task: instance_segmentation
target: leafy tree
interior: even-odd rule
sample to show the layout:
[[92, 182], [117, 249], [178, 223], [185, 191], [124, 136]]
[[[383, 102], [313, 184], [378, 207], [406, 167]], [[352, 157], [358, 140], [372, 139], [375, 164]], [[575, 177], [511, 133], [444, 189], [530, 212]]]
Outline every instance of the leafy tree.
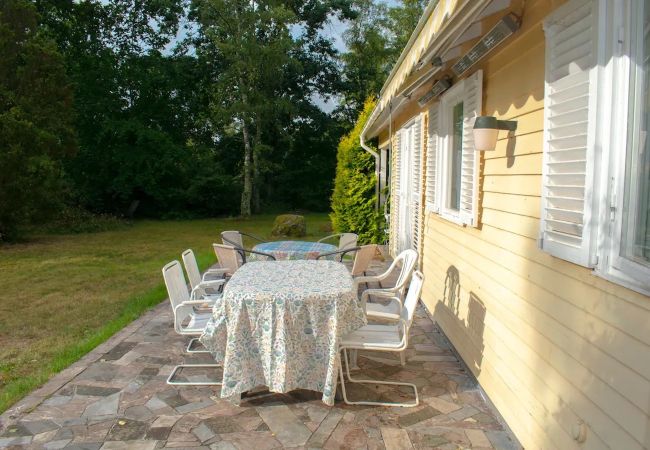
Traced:
[[377, 96], [390, 72], [406, 45], [422, 14], [428, 0], [402, 0], [400, 4], [389, 7], [375, 0], [355, 0], [354, 9], [356, 16], [343, 36], [348, 51], [341, 56], [343, 64], [343, 74], [345, 82], [345, 92], [337, 113], [351, 124], [363, 108], [365, 100], [371, 96]]
[[291, 141], [290, 132], [300, 127], [300, 123], [310, 123], [315, 112], [311, 100], [315, 91], [326, 95], [338, 92], [339, 80], [334, 59], [335, 53], [331, 43], [318, 35], [318, 31], [332, 11], [338, 11], [343, 16], [351, 13], [345, 1], [326, 2], [263, 0], [254, 1], [232, 0], [195, 0], [194, 5], [195, 15], [205, 38], [197, 46], [199, 55], [217, 61], [222, 69], [212, 83], [213, 94], [212, 110], [215, 123], [219, 123], [224, 127], [234, 127], [240, 131], [243, 145], [241, 215], [246, 216], [259, 207], [259, 196], [266, 176], [273, 177], [287, 160], [287, 147], [270, 145], [270, 143]]
[[75, 133], [72, 124], [72, 92], [66, 75], [63, 58], [57, 50], [56, 44], [39, 29], [36, 9], [24, 0], [4, 0], [0, 5], [0, 107], [0, 192], [0, 239], [11, 239], [16, 237], [19, 226], [36, 218], [44, 219], [59, 207], [65, 191], [62, 175], [62, 160], [74, 154], [76, 147]]
[[384, 237], [383, 215], [376, 211], [375, 206], [376, 202], [374, 164], [373, 157], [360, 146], [359, 136], [376, 103], [371, 98], [365, 102], [364, 107], [353, 129], [341, 139], [338, 147], [335, 185], [331, 200], [332, 213], [330, 215], [335, 232], [353, 232], [358, 234], [360, 243], [381, 243]]

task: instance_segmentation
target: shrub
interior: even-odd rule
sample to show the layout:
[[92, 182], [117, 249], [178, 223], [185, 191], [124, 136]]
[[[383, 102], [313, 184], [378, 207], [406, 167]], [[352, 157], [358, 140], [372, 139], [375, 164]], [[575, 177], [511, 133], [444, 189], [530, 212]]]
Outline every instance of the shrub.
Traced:
[[374, 171], [374, 157], [360, 146], [360, 134], [368, 119], [375, 105], [375, 100], [368, 99], [353, 129], [341, 139], [338, 148], [335, 184], [331, 202], [332, 213], [331, 218], [333, 227], [336, 232], [352, 232], [359, 235], [359, 243], [381, 243], [384, 238], [384, 217], [375, 207], [377, 200], [375, 190], [376, 177]]

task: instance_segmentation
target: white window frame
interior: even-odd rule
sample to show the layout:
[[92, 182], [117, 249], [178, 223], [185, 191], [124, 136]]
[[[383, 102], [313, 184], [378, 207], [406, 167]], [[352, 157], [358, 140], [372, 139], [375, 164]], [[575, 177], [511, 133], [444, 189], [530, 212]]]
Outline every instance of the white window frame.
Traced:
[[[638, 46], [639, 35], [633, 35], [632, 19], [640, 17], [642, 1], [638, 0], [591, 0], [598, 10], [597, 79], [597, 101], [591, 107], [590, 120], [594, 120], [596, 157], [594, 162], [593, 177], [584, 188], [591, 190], [595, 200], [590, 222], [584, 225], [593, 228], [595, 257], [584, 265], [593, 267], [595, 275], [646, 295], [650, 295], [650, 265], [644, 265], [621, 256], [626, 174], [626, 161], [629, 143], [628, 137], [630, 109], [630, 98], [636, 87], [631, 86], [631, 70], [641, 71], [631, 63], [634, 44]], [[562, 20], [560, 9], [548, 16], [553, 20]], [[564, 259], [562, 255], [546, 249], [555, 256]]]
[[[438, 114], [440, 127], [438, 131], [439, 165], [437, 174], [441, 178], [438, 187], [438, 201], [439, 209], [438, 214], [445, 219], [460, 225], [464, 224], [460, 212], [460, 204], [458, 210], [452, 209], [448, 207], [451, 178], [450, 176], [453, 139], [453, 107], [462, 102], [465, 109], [465, 85], [464, 80], [455, 85], [441, 97]], [[468, 132], [472, 132], [472, 130], [466, 130], [463, 122], [463, 136]], [[462, 176], [462, 156], [461, 158], [461, 178]], [[462, 179], [461, 181], [461, 191], [462, 189]]]
[[603, 147], [610, 150], [599, 174], [600, 210], [608, 213], [600, 215], [601, 219], [598, 225], [599, 241], [598, 253], [602, 255], [596, 267], [595, 274], [632, 289], [650, 296], [650, 265], [644, 265], [621, 256], [622, 244], [624, 203], [625, 199], [626, 163], [630, 143], [628, 135], [631, 109], [630, 98], [633, 93], [638, 102], [639, 98], [637, 90], [640, 86], [631, 86], [632, 70], [636, 71], [636, 81], [642, 69], [631, 64], [632, 52], [639, 48], [641, 37], [633, 34], [637, 24], [633, 24], [633, 20], [641, 20], [642, 2], [635, 0], [628, 0], [615, 2], [605, 1], [607, 22], [605, 24], [612, 56], [606, 69], [607, 76], [599, 94], [612, 99], [612, 108], [602, 108], [598, 123], [605, 129]]

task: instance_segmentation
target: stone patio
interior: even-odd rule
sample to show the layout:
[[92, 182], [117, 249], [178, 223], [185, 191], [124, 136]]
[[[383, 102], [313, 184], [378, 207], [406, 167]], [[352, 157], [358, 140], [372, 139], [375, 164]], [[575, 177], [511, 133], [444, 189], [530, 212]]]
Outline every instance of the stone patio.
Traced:
[[[173, 387], [166, 384], [166, 378], [176, 364], [210, 362], [209, 354], [187, 355], [184, 351], [188, 338], [174, 334], [169, 303], [164, 302], [0, 416], [0, 448], [139, 449], [172, 448], [233, 449], [317, 448], [338, 449], [521, 449], [495, 411], [484, 400], [473, 378], [455, 356], [444, 336], [421, 308], [413, 325], [406, 366], [401, 366], [397, 357], [383, 353], [359, 353], [359, 365], [363, 375], [380, 379], [410, 381], [418, 386], [421, 402], [417, 408], [348, 406], [339, 400], [333, 408], [322, 404], [319, 393], [304, 391], [276, 394], [261, 389], [246, 396], [239, 407], [220, 399], [218, 386], [190, 387]], [[352, 399], [384, 398], [390, 401], [407, 399], [411, 392], [370, 386], [348, 385]], [[198, 379], [216, 374], [185, 373], [188, 379]]]

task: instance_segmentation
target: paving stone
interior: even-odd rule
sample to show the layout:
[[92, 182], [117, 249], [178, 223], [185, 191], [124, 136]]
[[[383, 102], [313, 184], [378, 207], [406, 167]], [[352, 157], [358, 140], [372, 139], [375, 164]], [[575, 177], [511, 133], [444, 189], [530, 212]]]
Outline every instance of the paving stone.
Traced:
[[85, 370], [77, 377], [77, 381], [81, 380], [104, 381], [108, 382], [114, 378], [118, 371], [119, 367], [107, 362], [98, 362], [91, 365]]
[[98, 450], [102, 447], [103, 443], [101, 442], [88, 442], [84, 443], [73, 443], [65, 447], [66, 450]]
[[171, 416], [161, 415], [163, 416], [158, 416], [151, 426], [154, 427], [173, 427], [176, 423], [181, 417], [182, 416]]
[[381, 433], [386, 450], [409, 450], [414, 448], [411, 442], [407, 431], [402, 429], [397, 428], [381, 427]]
[[143, 439], [148, 428], [148, 423], [127, 419], [118, 419], [109, 432], [106, 439], [109, 441], [121, 441]]
[[18, 423], [11, 425], [4, 430], [0, 437], [10, 437], [8, 438], [27, 436], [31, 436], [36, 433], [34, 433], [29, 430], [25, 424], [18, 422]]
[[101, 396], [103, 397], [112, 395], [120, 391], [120, 388], [115, 388], [95, 386], [85, 385], [76, 385], [75, 391], [76, 395], [89, 396]]
[[443, 414], [447, 414], [454, 411], [461, 409], [462, 406], [452, 402], [447, 401], [438, 397], [430, 397], [423, 400], [428, 404], [439, 411]]
[[189, 402], [185, 399], [176, 391], [172, 391], [171, 393], [163, 393], [166, 395], [158, 395], [159, 398], [167, 405], [174, 408], [188, 404]]
[[157, 441], [108, 441], [110, 442], [105, 442], [101, 448], [101, 450], [154, 450], [157, 445]]
[[452, 355], [448, 356], [444, 355], [433, 355], [419, 354], [421, 355], [416, 355], [408, 359], [408, 361], [434, 362], [456, 362], [458, 361], [456, 357]]
[[149, 440], [153, 440], [166, 441], [172, 429], [171, 427], [153, 427], [148, 429], [145, 435], [145, 439]]
[[513, 440], [509, 434], [503, 431], [488, 430], [485, 433], [495, 450], [518, 450], [522, 448]]
[[400, 427], [408, 427], [421, 422], [425, 420], [429, 419], [440, 414], [441, 412], [429, 406], [424, 407], [411, 413], [405, 414], [400, 416], [398, 420]]
[[56, 406], [63, 405], [67, 403], [72, 400], [72, 396], [59, 395], [55, 395], [45, 400], [42, 404], [44, 406]]
[[170, 363], [171, 362], [170, 358], [164, 357], [146, 356], [142, 356], [135, 361], [138, 363], [143, 363], [161, 366], [163, 366]]
[[492, 447], [491, 443], [483, 431], [478, 429], [465, 429], [465, 433], [469, 439], [473, 447]]
[[215, 443], [211, 444], [209, 448], [212, 450], [238, 450], [231, 442], [222, 441]]
[[216, 434], [213, 430], [204, 423], [201, 423], [191, 431], [198, 439], [202, 443], [207, 441], [214, 437]]
[[138, 405], [127, 408], [124, 412], [124, 416], [127, 418], [142, 421], [146, 421], [153, 417], [152, 412], [146, 407], [142, 405]]
[[48, 442], [44, 444], [43, 445], [44, 448], [48, 450], [62, 449], [62, 448], [66, 447], [67, 444], [70, 443], [71, 439], [64, 439], [62, 440], [57, 440]]
[[167, 403], [158, 398], [159, 397], [153, 396], [145, 405], [146, 407], [152, 411], [155, 411], [169, 406]]
[[186, 404], [175, 407], [178, 412], [182, 414], [188, 413], [200, 410], [208, 407], [213, 405], [214, 403], [211, 399], [205, 399], [200, 401]]
[[238, 432], [244, 430], [238, 425], [233, 418], [226, 416], [218, 416], [205, 420], [203, 423], [215, 433], [218, 434], [231, 433]]
[[124, 355], [131, 351], [138, 343], [132, 342], [122, 342], [116, 346], [102, 357], [102, 361], [113, 361], [121, 359]]
[[343, 412], [333, 408], [323, 420], [308, 440], [307, 447], [322, 447], [330, 436], [333, 431], [336, 427], [343, 416]]
[[13, 437], [4, 437], [0, 438], [0, 448], [2, 448], [17, 445], [25, 445], [29, 444], [32, 440], [32, 436], [17, 436]]
[[289, 407], [283, 404], [269, 405], [257, 408], [258, 413], [262, 419], [268, 426], [275, 436], [283, 445], [288, 447], [304, 445], [311, 436], [310, 430], [300, 421], [296, 417]]
[[99, 416], [116, 415], [118, 410], [120, 396], [120, 392], [103, 398], [87, 406], [82, 415], [86, 417]]
[[462, 408], [447, 415], [448, 418], [452, 420], [460, 421], [472, 416], [480, 412], [476, 408], [470, 405], [466, 405], [462, 407]]

